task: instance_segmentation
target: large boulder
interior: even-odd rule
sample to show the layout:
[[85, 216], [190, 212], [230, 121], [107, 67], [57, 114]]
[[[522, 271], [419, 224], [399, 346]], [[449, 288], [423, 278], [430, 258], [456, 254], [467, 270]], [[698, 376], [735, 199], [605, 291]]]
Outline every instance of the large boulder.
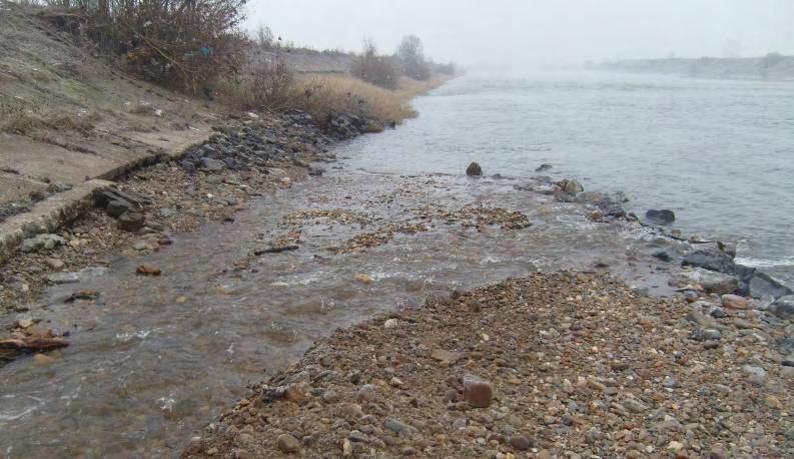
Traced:
[[768, 311], [774, 315], [782, 319], [787, 320], [794, 320], [794, 295], [789, 295], [780, 298], [773, 303], [769, 308]]
[[[766, 297], [779, 298], [794, 294], [794, 291], [779, 282], [767, 274], [757, 269], [753, 269], [748, 281], [748, 292], [750, 296], [758, 298]], [[741, 265], [737, 265], [738, 269]]]
[[732, 274], [736, 271], [736, 266], [731, 256], [724, 252], [717, 250], [706, 249], [708, 250], [695, 250], [685, 255], [682, 265], [697, 267], [728, 274]]
[[673, 211], [666, 209], [657, 210], [655, 209], [651, 209], [646, 212], [645, 218], [648, 222], [655, 225], [669, 225], [675, 221], [675, 215]]
[[467, 176], [474, 177], [478, 177], [483, 175], [483, 172], [481, 167], [477, 162], [473, 162], [467, 167], [466, 172]]
[[713, 293], [721, 295], [734, 293], [739, 287], [738, 279], [731, 275], [699, 268], [686, 275], [689, 280], [702, 286], [707, 293]]

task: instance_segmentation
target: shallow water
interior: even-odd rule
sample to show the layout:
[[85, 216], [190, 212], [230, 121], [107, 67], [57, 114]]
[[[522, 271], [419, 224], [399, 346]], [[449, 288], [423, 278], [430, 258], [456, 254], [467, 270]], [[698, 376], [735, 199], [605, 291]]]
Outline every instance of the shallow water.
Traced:
[[[300, 356], [313, 341], [339, 327], [396, 307], [415, 307], [430, 295], [446, 295], [456, 288], [470, 288], [538, 269], [592, 268], [594, 258], [605, 257], [615, 272], [624, 273], [632, 283], [665, 292], [668, 273], [659, 270], [648, 255], [655, 248], [649, 235], [618, 224], [592, 224], [579, 206], [554, 202], [551, 198], [514, 189], [520, 180], [473, 180], [458, 176], [403, 176], [369, 173], [347, 167], [252, 203], [232, 224], [211, 224], [194, 233], [177, 236], [173, 245], [143, 258], [113, 260], [108, 271], [77, 283], [50, 288], [48, 309], [34, 312], [49, 327], [70, 333], [71, 346], [53, 355], [55, 362], [43, 365], [23, 358], [0, 369], [0, 442], [7, 457], [134, 457], [173, 456], [213, 418], [243, 395], [247, 383], [257, 381]], [[501, 207], [526, 213], [533, 226], [509, 231], [488, 223], [472, 228], [447, 213], [469, 206]], [[428, 230], [414, 234], [396, 233], [392, 241], [360, 253], [336, 254], [328, 249], [342, 245], [354, 235], [424, 221]], [[299, 251], [250, 257], [253, 249], [297, 230], [302, 231]], [[348, 212], [349, 222], [315, 218], [285, 220], [286, 216], [301, 210], [341, 210]], [[100, 291], [98, 305], [87, 301], [64, 304], [63, 299], [74, 291]], [[161, 277], [143, 277], [132, 274], [142, 261], [163, 269]], [[355, 280], [361, 273], [372, 277], [371, 284]]]
[[[422, 117], [396, 130], [352, 144], [348, 151], [356, 166], [375, 171], [460, 173], [472, 161], [479, 161], [487, 174], [531, 175], [541, 163], [553, 164], [550, 176], [579, 178], [586, 190], [624, 191], [631, 200], [627, 207], [642, 217], [647, 209], [669, 208], [679, 217], [675, 225], [688, 233], [738, 242], [740, 262], [762, 268], [794, 286], [794, 156], [794, 83], [681, 78], [668, 76], [594, 73], [547, 73], [527, 75], [472, 74], [452, 81], [416, 103]], [[371, 148], [379, 148], [384, 155], [365, 154]]]
[[[396, 130], [358, 139], [337, 149], [346, 158], [325, 175], [252, 202], [231, 224], [209, 224], [197, 232], [175, 236], [173, 245], [143, 258], [113, 260], [107, 272], [48, 290], [49, 308], [32, 312], [48, 327], [70, 332], [71, 346], [59, 352], [48, 365], [22, 358], [0, 369], [0, 453], [10, 457], [172, 457], [213, 418], [244, 395], [246, 383], [258, 381], [297, 358], [315, 340], [340, 327], [396, 307], [415, 307], [429, 296], [479, 286], [536, 269], [593, 269], [594, 260], [606, 261], [614, 273], [657, 293], [670, 293], [666, 282], [675, 266], [655, 263], [649, 255], [658, 249], [653, 235], [630, 224], [591, 224], [581, 206], [555, 202], [548, 196], [517, 190], [540, 162], [552, 162], [554, 175], [579, 177], [588, 189], [626, 190], [635, 209], [666, 206], [676, 209], [682, 229], [747, 238], [743, 251], [775, 262], [791, 253], [771, 222], [791, 222], [790, 202], [780, 198], [791, 191], [791, 165], [782, 158], [790, 147], [778, 129], [792, 122], [781, 113], [784, 87], [757, 83], [709, 82], [601, 75], [574, 79], [481, 80], [474, 76], [459, 79], [416, 102], [423, 116]], [[533, 226], [510, 231], [487, 223], [475, 228], [455, 219], [456, 211], [472, 206], [524, 212]], [[360, 253], [336, 254], [328, 248], [343, 246], [353, 236], [423, 222], [428, 229], [414, 234], [395, 233], [392, 240]], [[298, 230], [302, 241], [297, 251], [254, 257], [252, 250]], [[470, 160], [480, 161], [488, 174], [500, 173], [514, 178], [472, 180], [460, 175]], [[284, 218], [305, 210], [344, 210], [347, 219]], [[99, 302], [64, 303], [65, 296], [80, 290], [100, 291]], [[162, 269], [161, 277], [134, 276], [136, 265], [146, 262]], [[764, 151], [768, 160], [736, 162], [751, 150]], [[745, 119], [749, 104], [757, 102], [755, 124]], [[759, 167], [767, 168], [763, 182], [751, 180]], [[778, 200], [773, 209], [748, 206]], [[705, 108], [716, 111], [711, 119], [700, 119]], [[373, 278], [369, 284], [355, 279], [362, 273]], [[768, 95], [766, 103], [758, 102], [759, 93]], [[457, 175], [429, 174], [447, 171]]]

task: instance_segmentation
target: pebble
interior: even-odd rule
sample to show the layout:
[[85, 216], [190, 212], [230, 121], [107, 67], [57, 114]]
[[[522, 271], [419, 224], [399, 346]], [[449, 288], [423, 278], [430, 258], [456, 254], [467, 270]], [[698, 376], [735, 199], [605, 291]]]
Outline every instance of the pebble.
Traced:
[[717, 341], [721, 339], [721, 332], [716, 329], [697, 329], [690, 334], [689, 338], [696, 341]]
[[287, 434], [282, 434], [277, 437], [277, 447], [283, 452], [288, 453], [292, 453], [296, 452], [300, 450], [300, 443], [294, 436]]
[[352, 441], [353, 442], [365, 443], [369, 443], [371, 441], [369, 437], [369, 436], [358, 430], [352, 430], [348, 435], [348, 439]]
[[534, 442], [528, 438], [522, 435], [517, 436], [512, 436], [509, 441], [510, 446], [511, 446], [517, 450], [522, 451], [530, 450], [529, 449], [534, 446]]
[[371, 275], [365, 274], [359, 274], [355, 276], [355, 280], [361, 283], [368, 284], [372, 283], [374, 280]]
[[730, 309], [734, 309], [741, 310], [748, 309], [749, 305], [748, 299], [737, 295], [730, 294], [722, 295], [722, 304], [724, 308]]
[[45, 264], [50, 268], [54, 270], [58, 270], [62, 269], [65, 265], [65, 264], [62, 260], [55, 258], [46, 258], [45, 260]]
[[378, 396], [378, 390], [377, 386], [370, 384], [366, 384], [360, 388], [357, 394], [357, 399], [360, 403], [363, 402], [368, 402], [376, 400]]
[[44, 354], [39, 353], [34, 355], [34, 362], [38, 365], [48, 365], [56, 361], [55, 360], [54, 358]]
[[401, 435], [412, 436], [416, 431], [416, 429], [408, 425], [397, 419], [391, 418], [384, 421], [384, 427], [393, 432]]
[[766, 371], [762, 368], [756, 366], [746, 365], [741, 368], [748, 376], [748, 381], [752, 384], [758, 386], [762, 386], [766, 383], [767, 375]]

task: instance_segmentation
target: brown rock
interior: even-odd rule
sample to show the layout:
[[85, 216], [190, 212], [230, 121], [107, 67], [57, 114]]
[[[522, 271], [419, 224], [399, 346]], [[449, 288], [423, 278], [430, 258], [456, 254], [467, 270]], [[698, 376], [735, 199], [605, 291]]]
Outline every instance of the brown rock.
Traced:
[[736, 295], [731, 294], [727, 294], [722, 296], [722, 303], [725, 308], [732, 309], [739, 309], [741, 310], [748, 309], [749, 303], [747, 299], [743, 297]]
[[471, 406], [478, 408], [486, 408], [490, 406], [493, 396], [493, 391], [491, 383], [473, 375], [466, 375], [463, 379], [463, 390], [464, 400], [468, 402]]
[[161, 270], [156, 267], [148, 265], [141, 265], [137, 267], [136, 272], [137, 274], [151, 276], [157, 276], [161, 275]]

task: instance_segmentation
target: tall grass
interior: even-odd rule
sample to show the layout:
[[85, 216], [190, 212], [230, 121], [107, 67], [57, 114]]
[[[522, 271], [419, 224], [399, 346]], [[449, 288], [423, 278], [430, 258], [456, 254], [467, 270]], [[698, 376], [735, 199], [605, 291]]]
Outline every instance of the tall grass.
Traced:
[[299, 77], [295, 83], [295, 96], [292, 100], [293, 107], [306, 111], [317, 117], [322, 117], [332, 114], [351, 114], [376, 119], [384, 123], [398, 123], [404, 119], [414, 117], [416, 113], [410, 105], [410, 94], [401, 90], [388, 90], [347, 75], [318, 75]]
[[437, 86], [444, 82], [446, 77], [437, 77], [427, 81], [418, 81], [405, 77], [399, 79], [396, 89], [392, 90], [379, 87], [348, 75], [296, 75], [291, 78], [288, 86], [281, 85], [277, 87], [256, 87], [270, 81], [280, 81], [279, 75], [269, 76], [249, 76], [241, 80], [226, 81], [219, 84], [219, 99], [227, 105], [247, 110], [299, 110], [307, 112], [319, 120], [342, 114], [359, 116], [379, 121], [384, 124], [399, 123], [405, 119], [415, 117], [416, 113], [410, 104], [412, 98]]

